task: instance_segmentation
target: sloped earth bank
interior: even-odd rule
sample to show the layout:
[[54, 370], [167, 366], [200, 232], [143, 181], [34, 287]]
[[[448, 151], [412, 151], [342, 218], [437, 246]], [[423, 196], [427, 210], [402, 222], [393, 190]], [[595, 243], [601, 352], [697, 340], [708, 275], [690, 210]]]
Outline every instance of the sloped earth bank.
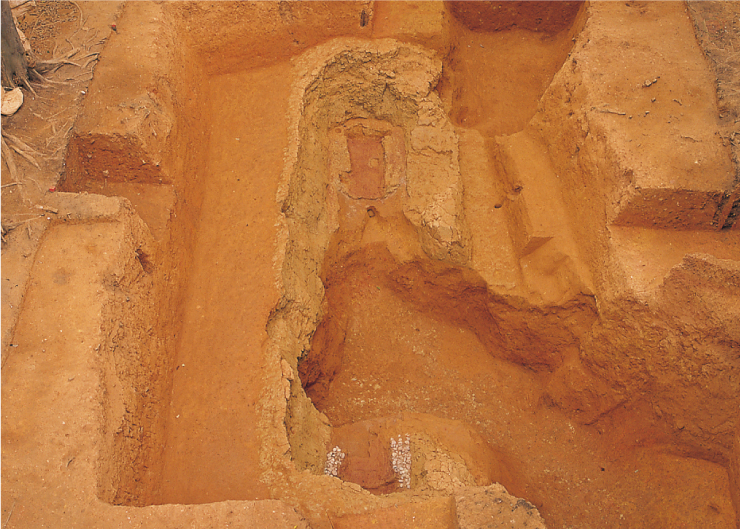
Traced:
[[[733, 527], [737, 523], [740, 471], [740, 240], [734, 54], [737, 7], [670, 3], [484, 2], [128, 3], [123, 6], [72, 130], [62, 179], [54, 193], [3, 194], [3, 217], [41, 203], [49, 224], [35, 247], [15, 228], [3, 248], [3, 523], [8, 527], [210, 527], [218, 525], [253, 527]], [[32, 106], [2, 125], [20, 135]]]

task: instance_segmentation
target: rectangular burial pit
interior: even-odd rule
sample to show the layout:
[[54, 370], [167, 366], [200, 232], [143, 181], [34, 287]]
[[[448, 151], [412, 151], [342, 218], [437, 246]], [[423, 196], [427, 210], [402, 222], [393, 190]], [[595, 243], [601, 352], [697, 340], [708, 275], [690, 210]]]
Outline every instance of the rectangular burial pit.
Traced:
[[[163, 365], [158, 377], [143, 384], [129, 376], [123, 384], [133, 386], [131, 399], [121, 403], [124, 415], [109, 414], [104, 432], [115, 452], [100, 466], [101, 499], [123, 505], [196, 504], [230, 500], [260, 500], [272, 496], [264, 480], [264, 422], [271, 412], [263, 410], [259, 400], [282, 382], [264, 369], [267, 319], [282, 299], [275, 283], [274, 259], [279, 239], [280, 208], [276, 200], [288, 142], [288, 104], [293, 73], [290, 57], [325, 39], [345, 34], [369, 34], [360, 25], [367, 2], [296, 5], [223, 3], [207, 10], [200, 2], [166, 5], [145, 2], [127, 4], [96, 73], [84, 110], [71, 139], [63, 190], [127, 197], [156, 238], [153, 300], [140, 317], [146, 320], [157, 345], [147, 353]], [[160, 396], [151, 418], [130, 416], [152, 389], [155, 385]], [[194, 34], [185, 30], [187, 24], [211, 24], [221, 29], [204, 41], [200, 30]], [[295, 45], [293, 17], [299, 20], [305, 40]], [[277, 31], [253, 28], [255, 16]], [[120, 353], [115, 362], [136, 362], [135, 356]], [[218, 46], [217, 61], [210, 60], [209, 46]], [[231, 57], [229, 48], [237, 55], [247, 47], [249, 56]], [[229, 21], [243, 29], [234, 37]], [[131, 422], [147, 434], [128, 431]], [[124, 450], [121, 443], [137, 447]]]
[[[592, 300], [580, 300], [577, 309], [534, 315], [548, 321], [536, 332], [528, 326], [535, 308], [501, 302], [500, 313], [491, 315], [491, 299], [477, 271], [466, 269], [465, 226], [444, 218], [461, 205], [453, 190], [437, 208], [426, 207], [419, 195], [444, 196], [435, 189], [419, 192], [412, 182], [424, 157], [445, 161], [444, 178], [454, 181], [457, 141], [447, 116], [420, 112], [421, 103], [399, 118], [380, 89], [377, 110], [336, 119], [328, 108], [314, 131], [304, 129], [295, 93], [308, 64], [322, 64], [309, 48], [337, 57], [358, 42], [321, 44], [333, 37], [372, 37], [372, 2], [311, 4], [279, 3], [156, 4], [128, 3], [102, 60], [71, 142], [63, 190], [126, 196], [153, 233], [155, 249], [137, 260], [154, 285], [131, 325], [145, 328], [152, 346], [145, 352], [158, 367], [157, 377], [141, 377], [146, 362], [137, 362], [135, 343], [106, 341], [117, 380], [103, 379], [104, 393], [115, 396], [116, 384], [133, 390], [108, 402], [102, 429], [106, 451], [97, 469], [97, 498], [112, 505], [143, 506], [283, 498], [311, 520], [325, 522], [327, 509], [338, 516], [365, 509], [389, 508], [400, 496], [371, 495], [322, 475], [330, 442], [343, 438], [328, 426], [352, 426], [352, 422], [382, 421], [383, 435], [406, 433], [454, 461], [479, 462], [491, 471], [465, 474], [466, 486], [481, 486], [497, 479], [562, 522], [588, 501], [590, 491], [573, 498], [544, 468], [555, 463], [558, 450], [524, 446], [538, 435], [533, 422], [511, 428], [506, 413], [536, 420], [547, 377], [577, 356], [578, 342], [569, 340], [592, 324]], [[649, 485], [625, 469], [636, 462], [668, 483], [681, 467], [714, 483], [724, 499], [713, 505], [723, 522], [731, 519], [726, 473], [711, 462], [674, 464], [662, 455], [656, 465], [643, 452], [618, 463], [613, 480], [624, 478], [638, 494], [619, 488], [619, 501], [629, 505]], [[612, 488], [614, 482], [585, 470], [584, 453], [609, 454], [587, 426], [570, 427], [566, 415], [554, 409], [546, 419], [550, 438], [577, 437], [568, 460], [567, 480], [599, 479], [599, 490]], [[430, 432], [458, 419], [478, 425], [459, 429], [505, 449], [469, 453], [429, 442]], [[332, 128], [342, 126], [350, 169], [332, 190], [321, 181], [304, 185], [295, 174], [332, 171]], [[332, 361], [363, 358], [368, 349], [388, 365], [389, 376], [361, 362], [327, 376], [325, 360], [306, 357], [309, 352], [321, 354], [323, 345], [311, 340], [323, 332]], [[341, 203], [362, 202], [369, 246], [341, 227]], [[420, 354], [409, 345], [421, 330], [436, 361], [410, 379], [416, 396], [403, 398], [404, 370], [417, 370]], [[312, 391], [321, 415], [305, 394], [299, 376], [299, 356], [319, 367]], [[386, 423], [406, 410], [426, 415], [401, 420], [427, 432], [395, 432]], [[533, 335], [557, 334], [547, 359], [526, 357], [542, 345]], [[380, 397], [331, 387], [358, 382], [382, 389]], [[342, 308], [365, 301], [330, 332], [323, 330]], [[485, 374], [495, 376], [499, 389], [521, 381], [502, 397], [486, 389]], [[386, 123], [387, 131], [361, 130], [351, 119]], [[434, 385], [447, 365], [463, 382]], [[399, 364], [380, 354], [402, 341]], [[560, 316], [577, 327], [562, 341]], [[526, 338], [503, 338], [494, 336], [501, 326]], [[454, 395], [463, 412], [445, 403], [441, 390]], [[448, 40], [472, 37], [458, 26]], [[120, 70], [132, 56], [136, 75]], [[300, 194], [315, 185], [327, 194]], [[410, 207], [392, 193], [409, 193]], [[427, 285], [427, 290], [405, 287], [409, 281]], [[390, 245], [387, 234], [397, 234], [402, 243]], [[302, 252], [307, 256], [297, 267], [291, 259]], [[359, 402], [375, 398], [381, 402], [369, 408]], [[341, 254], [358, 241], [357, 254]], [[350, 287], [343, 293], [338, 278], [346, 278]], [[106, 113], [108, 107], [119, 107], [125, 115]], [[113, 337], [114, 326], [110, 320], [102, 325]], [[111, 172], [119, 159], [127, 171]], [[476, 396], [464, 395], [466, 379]], [[454, 350], [460, 343], [470, 349], [461, 355]], [[290, 160], [296, 171], [286, 175]], [[358, 99], [374, 97], [372, 89]], [[516, 403], [511, 391], [522, 391]]]

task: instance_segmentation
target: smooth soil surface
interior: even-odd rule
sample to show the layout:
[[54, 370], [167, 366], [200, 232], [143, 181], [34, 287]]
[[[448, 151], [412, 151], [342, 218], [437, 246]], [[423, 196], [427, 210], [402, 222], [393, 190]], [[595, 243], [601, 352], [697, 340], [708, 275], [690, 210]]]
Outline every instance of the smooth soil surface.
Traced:
[[204, 503], [229, 499], [262, 499], [267, 497], [267, 489], [259, 483], [256, 401], [262, 390], [260, 349], [266, 338], [266, 317], [277, 301], [271, 264], [275, 250], [277, 205], [275, 199], [287, 138], [287, 125], [283, 111], [288, 94], [282, 79], [289, 74], [289, 64], [275, 66], [210, 79], [212, 123], [210, 133], [208, 175], [192, 274], [185, 303], [182, 341], [179, 347], [168, 426], [161, 503]]

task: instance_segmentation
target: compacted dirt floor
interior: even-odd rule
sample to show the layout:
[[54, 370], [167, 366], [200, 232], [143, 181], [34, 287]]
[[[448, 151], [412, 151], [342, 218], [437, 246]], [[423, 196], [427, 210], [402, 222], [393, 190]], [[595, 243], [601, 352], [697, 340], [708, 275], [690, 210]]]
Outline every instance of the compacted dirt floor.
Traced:
[[[287, 75], [286, 66], [280, 65], [212, 79], [210, 83], [210, 103], [213, 116], [209, 157], [214, 160], [204, 194], [203, 213], [196, 243], [193, 277], [185, 300], [183, 348], [178, 353], [179, 368], [175, 374], [163, 485], [162, 500], [168, 503], [201, 503], [238, 495], [261, 499], [269, 495], [258, 479], [259, 440], [254, 426], [258, 412], [255, 404], [262, 390], [259, 377], [244, 376], [261, 370], [261, 345], [267, 338], [263, 316], [272, 309], [277, 298], [272, 271], [277, 233], [273, 221], [277, 205], [274, 200], [287, 142], [287, 124], [282, 105], [287, 96], [287, 87], [279, 81]], [[245, 165], [258, 178], [243, 178]], [[190, 478], [195, 472], [208, 478], [196, 481]], [[243, 350], [255, 352], [253, 356], [239, 356]]]
[[[740, 221], [739, 101], [740, 3], [564, 2], [56, 2], [36, 0], [15, 13], [45, 75], [15, 115], [3, 117], [2, 214], [2, 527], [371, 527], [726, 528], [738, 526], [740, 467]], [[406, 463], [398, 459], [397, 437], [410, 440]]]

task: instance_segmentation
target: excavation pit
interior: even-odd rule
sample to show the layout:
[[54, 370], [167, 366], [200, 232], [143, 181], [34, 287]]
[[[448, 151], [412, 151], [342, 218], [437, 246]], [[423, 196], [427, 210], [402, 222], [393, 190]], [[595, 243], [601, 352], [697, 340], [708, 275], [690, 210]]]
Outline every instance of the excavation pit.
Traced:
[[[286, 517], [302, 515], [314, 527], [358, 526], [375, 516], [392, 524], [408, 516], [432, 516], [439, 527], [476, 527], [467, 498], [490, 497], [483, 510], [503, 505], [548, 527], [727, 527], [735, 524], [738, 383], [737, 228], [713, 229], [708, 223], [737, 201], [728, 172], [732, 160], [708, 124], [718, 109], [698, 95], [713, 87], [687, 14], [674, 4], [640, 6], [530, 3], [518, 13], [504, 3], [215, 3], [143, 3], [127, 3], [106, 50], [70, 143], [60, 199], [70, 200], [70, 216], [54, 225], [40, 251], [46, 262], [68, 259], [80, 268], [95, 262], [89, 282], [102, 292], [89, 310], [101, 333], [91, 348], [90, 388], [95, 389], [95, 447], [80, 479], [94, 491], [98, 511], [113, 520], [122, 512], [144, 521], [180, 508], [221, 523], [234, 505], [248, 521], [279, 500]], [[678, 46], [699, 74], [664, 65], [686, 113], [694, 96], [694, 114], [673, 128], [649, 122], [636, 129], [622, 113], [648, 89], [615, 73], [624, 65], [608, 53], [614, 42], [629, 42], [637, 75]], [[691, 153], [662, 150], [680, 177], [656, 183], [655, 160], [638, 156], [636, 133], [673, 138], [692, 133]], [[39, 266], [38, 298], [44, 285], [72, 289], [66, 263], [63, 271]], [[678, 33], [657, 43], [645, 19], [668, 19]], [[642, 206], [654, 196], [694, 197], [659, 211]], [[704, 180], [673, 189], [683, 173], [696, 174], [693, 159], [701, 159]], [[613, 93], [595, 75], [609, 58]], [[63, 240], [86, 242], [65, 258]], [[34, 337], [20, 319], [17, 336]], [[670, 100], [650, 114], [670, 113]]]

